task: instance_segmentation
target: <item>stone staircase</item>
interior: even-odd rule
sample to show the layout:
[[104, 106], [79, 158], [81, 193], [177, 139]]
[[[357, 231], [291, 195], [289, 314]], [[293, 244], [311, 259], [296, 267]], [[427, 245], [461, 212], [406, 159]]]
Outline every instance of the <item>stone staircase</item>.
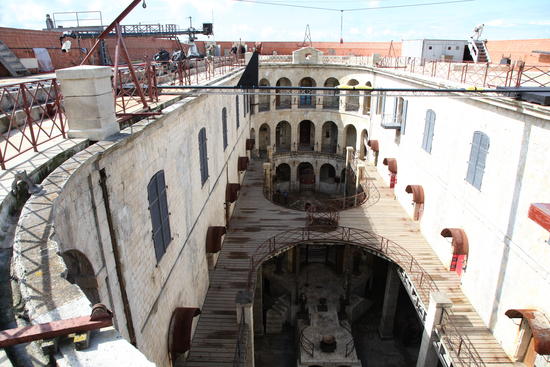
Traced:
[[16, 55], [0, 40], [0, 62], [8, 71], [12, 76], [21, 76], [30, 75], [30, 73], [26, 67], [24, 66]]
[[287, 293], [277, 298], [275, 302], [271, 308], [267, 311], [266, 316], [266, 334], [278, 334], [282, 332], [283, 326], [289, 319], [290, 313], [290, 297]]
[[468, 45], [474, 62], [479, 63], [487, 63], [491, 61], [490, 58], [488, 51], [485, 45], [485, 41], [479, 40], [470, 39]]

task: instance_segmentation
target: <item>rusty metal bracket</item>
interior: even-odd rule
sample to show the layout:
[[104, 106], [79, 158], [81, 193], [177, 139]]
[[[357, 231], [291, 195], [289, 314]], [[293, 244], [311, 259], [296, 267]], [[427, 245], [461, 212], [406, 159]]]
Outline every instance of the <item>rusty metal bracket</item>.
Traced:
[[80, 334], [89, 331], [112, 326], [112, 319], [113, 315], [111, 311], [107, 309], [105, 305], [101, 304], [94, 305], [90, 316], [83, 316], [69, 319], [53, 321], [52, 322], [21, 327], [0, 331], [0, 348], [12, 346], [17, 344], [46, 339], [50, 339], [61, 336], [65, 336], [74, 333]]

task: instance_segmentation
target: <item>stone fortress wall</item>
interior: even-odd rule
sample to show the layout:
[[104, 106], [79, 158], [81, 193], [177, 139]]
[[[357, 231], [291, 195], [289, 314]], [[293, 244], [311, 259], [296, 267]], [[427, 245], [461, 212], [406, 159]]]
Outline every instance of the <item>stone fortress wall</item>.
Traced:
[[[377, 98], [360, 98], [356, 111], [346, 111], [346, 98], [343, 90], [338, 111], [325, 111], [319, 99], [314, 108], [299, 108], [299, 99], [294, 97], [290, 109], [277, 110], [272, 96], [270, 112], [259, 112], [253, 101], [254, 115], [245, 114], [242, 95], [238, 97], [240, 128], [236, 128], [235, 96], [207, 95], [182, 101], [166, 109], [163, 116], [151, 122], [142, 121], [106, 142], [99, 143], [78, 154], [51, 175], [46, 188], [56, 185], [57, 194], [50, 198], [32, 197], [22, 213], [31, 214], [43, 200], [49, 200], [53, 237], [39, 236], [41, 243], [51, 249], [48, 257], [75, 249], [86, 256], [93, 268], [100, 300], [115, 312], [117, 328], [124, 337], [129, 338], [127, 310], [131, 310], [132, 322], [138, 348], [150, 360], [159, 365], [169, 365], [167, 351], [168, 329], [172, 310], [178, 306], [201, 307], [208, 288], [208, 269], [205, 247], [206, 228], [225, 225], [225, 184], [241, 182], [243, 174], [237, 171], [237, 157], [246, 155], [245, 140], [253, 133], [258, 147], [261, 124], [269, 124], [271, 145], [276, 141], [276, 126], [282, 120], [292, 125], [292, 141], [297, 142], [299, 121], [310, 120], [315, 124], [315, 142], [321, 141], [322, 124], [329, 120], [337, 124], [339, 147], [346, 146], [347, 126], [356, 128], [356, 149], [373, 165], [376, 159], [379, 173], [390, 179], [382, 158], [395, 158], [398, 165], [396, 199], [412, 213], [411, 196], [405, 192], [405, 186], [415, 184], [423, 185], [426, 199], [421, 222], [422, 231], [444, 263], [448, 264], [452, 251], [449, 242], [439, 234], [443, 228], [463, 228], [469, 238], [470, 248], [467, 268], [462, 276], [464, 291], [511, 356], [518, 327], [503, 314], [508, 308], [536, 308], [550, 315], [548, 263], [550, 249], [547, 244], [548, 232], [526, 217], [531, 202], [550, 202], [550, 160], [546, 149], [550, 136], [550, 113], [545, 109], [513, 101], [494, 99], [457, 99], [446, 97], [404, 97], [408, 102], [405, 130], [384, 129], [380, 125], [380, 117], [393, 112], [393, 97], [387, 96], [384, 110], [377, 111]], [[369, 82], [375, 87], [417, 87], [429, 85], [422, 81], [406, 79], [369, 68], [307, 65], [261, 65], [260, 76], [273, 85], [284, 76], [295, 86], [307, 75], [321, 85], [332, 76], [344, 85], [354, 78], [363, 87]], [[147, 186], [152, 176], [160, 170], [165, 172], [170, 225], [173, 238], [163, 257], [157, 262], [151, 237], [151, 220], [148, 209]], [[464, 181], [473, 131], [482, 131], [490, 137], [490, 144], [481, 190]], [[207, 133], [209, 179], [201, 186], [199, 162], [198, 133], [204, 126]], [[431, 154], [424, 151], [421, 146], [427, 108], [437, 113]], [[126, 306], [120, 291], [112, 251], [113, 235], [121, 250], [120, 256], [128, 301]], [[60, 278], [65, 287], [78, 295], [55, 303], [70, 306], [75, 299], [82, 305], [82, 293]], [[113, 233], [109, 233], [109, 225], [100, 180], [107, 186]], [[227, 107], [228, 147], [223, 150], [222, 131], [222, 110]], [[32, 215], [22, 215], [19, 225], [19, 235], [33, 225]], [[365, 146], [365, 140], [378, 140], [380, 153], [376, 154]], [[237, 76], [223, 81], [227, 86], [236, 84]], [[30, 315], [35, 321], [50, 308]], [[21, 242], [21, 255], [26, 250]]]

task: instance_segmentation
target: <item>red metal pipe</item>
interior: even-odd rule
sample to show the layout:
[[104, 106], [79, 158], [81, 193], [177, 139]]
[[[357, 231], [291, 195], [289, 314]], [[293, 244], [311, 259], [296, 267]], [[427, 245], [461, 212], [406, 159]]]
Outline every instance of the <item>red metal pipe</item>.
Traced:
[[118, 17], [99, 35], [96, 42], [82, 61], [80, 65], [83, 65], [90, 57], [94, 53], [102, 39], [105, 39], [110, 32], [143, 0], [134, 0], [124, 11], [120, 13]]

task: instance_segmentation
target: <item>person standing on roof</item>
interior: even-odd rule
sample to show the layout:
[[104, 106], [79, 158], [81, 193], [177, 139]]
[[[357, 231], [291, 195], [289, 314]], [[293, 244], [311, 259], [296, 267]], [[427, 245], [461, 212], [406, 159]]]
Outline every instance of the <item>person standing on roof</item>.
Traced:
[[475, 27], [474, 26], [472, 38], [475, 40], [479, 40], [481, 36], [482, 32], [484, 28], [484, 24], [480, 24]]

